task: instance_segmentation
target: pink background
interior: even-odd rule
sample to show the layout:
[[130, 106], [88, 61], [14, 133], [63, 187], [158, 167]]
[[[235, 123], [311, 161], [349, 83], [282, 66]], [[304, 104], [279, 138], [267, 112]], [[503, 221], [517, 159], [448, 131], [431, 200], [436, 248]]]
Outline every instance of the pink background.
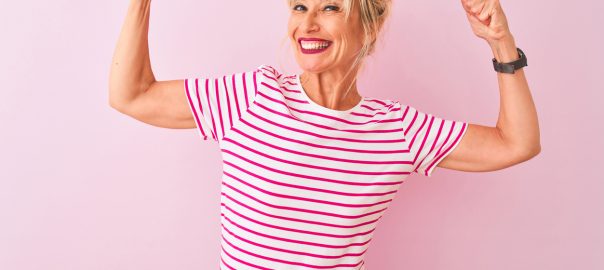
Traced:
[[[219, 190], [221, 159], [217, 144], [200, 140], [195, 130], [160, 129], [137, 121], [108, 107], [108, 77], [111, 58], [129, 1], [36, 1], [4, 1], [0, 10], [0, 124], [0, 270], [131, 269], [217, 269], [219, 252]], [[525, 70], [539, 114], [543, 152], [530, 161], [500, 171], [472, 173], [437, 168], [432, 179], [415, 174], [407, 179], [379, 226], [367, 255], [368, 270], [395, 269], [444, 270], [604, 269], [604, 178], [596, 172], [602, 162], [602, 153], [604, 37], [601, 31], [603, 2], [533, 1], [507, 0], [502, 3], [518, 46], [526, 52], [529, 65]], [[377, 52], [360, 78], [359, 90], [363, 95], [398, 100], [439, 116], [493, 126], [498, 118], [499, 98], [496, 76], [491, 64], [492, 53], [486, 42], [473, 35], [459, 1], [395, 1], [393, 15]], [[153, 1], [150, 37], [152, 63], [157, 80], [180, 79], [193, 76], [218, 75], [252, 69], [261, 64], [271, 64], [291, 73], [299, 71], [284, 39], [288, 12], [284, 1], [180, 1]]]

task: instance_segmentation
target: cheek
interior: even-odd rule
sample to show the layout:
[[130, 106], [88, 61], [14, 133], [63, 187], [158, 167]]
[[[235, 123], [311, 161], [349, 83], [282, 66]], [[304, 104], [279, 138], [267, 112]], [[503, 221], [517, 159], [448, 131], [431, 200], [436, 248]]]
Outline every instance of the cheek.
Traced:
[[287, 33], [289, 38], [292, 39], [295, 32], [298, 24], [294, 21], [290, 21], [287, 26]]
[[290, 16], [287, 23], [288, 29], [295, 29], [299, 24], [300, 26], [301, 20], [297, 16], [293, 15], [294, 16]]

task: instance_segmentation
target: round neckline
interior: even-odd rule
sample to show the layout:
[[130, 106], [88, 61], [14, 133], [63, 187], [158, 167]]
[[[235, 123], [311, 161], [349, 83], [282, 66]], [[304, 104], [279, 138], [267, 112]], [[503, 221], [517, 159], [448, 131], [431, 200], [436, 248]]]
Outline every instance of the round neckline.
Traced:
[[347, 110], [336, 110], [325, 107], [315, 102], [308, 96], [303, 87], [300, 80], [300, 75], [296, 73], [296, 82], [298, 85], [302, 95], [307, 102], [312, 106], [315, 107], [323, 112], [330, 114], [342, 115], [351, 113], [352, 112], [359, 108], [364, 103], [365, 99], [362, 95], [362, 99], [353, 107]]

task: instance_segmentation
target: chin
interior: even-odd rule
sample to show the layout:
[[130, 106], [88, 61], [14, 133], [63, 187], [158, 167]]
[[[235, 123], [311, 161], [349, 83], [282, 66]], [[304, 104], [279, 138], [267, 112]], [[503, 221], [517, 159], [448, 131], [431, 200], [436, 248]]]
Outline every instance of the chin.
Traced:
[[[331, 65], [325, 61], [325, 59], [307, 59], [301, 60], [300, 58], [297, 62], [299, 67], [303, 70], [307, 72], [314, 73], [318, 73], [323, 71], [327, 69]], [[304, 57], [306, 56], [301, 56]]]

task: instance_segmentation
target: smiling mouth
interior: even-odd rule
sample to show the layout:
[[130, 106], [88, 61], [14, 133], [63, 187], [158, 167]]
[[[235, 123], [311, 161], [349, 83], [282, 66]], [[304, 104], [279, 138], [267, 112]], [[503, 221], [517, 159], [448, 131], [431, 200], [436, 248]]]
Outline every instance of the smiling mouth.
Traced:
[[302, 53], [307, 54], [314, 54], [323, 52], [329, 48], [332, 43], [331, 41], [319, 39], [311, 38], [299, 38], [298, 42], [300, 46]]

